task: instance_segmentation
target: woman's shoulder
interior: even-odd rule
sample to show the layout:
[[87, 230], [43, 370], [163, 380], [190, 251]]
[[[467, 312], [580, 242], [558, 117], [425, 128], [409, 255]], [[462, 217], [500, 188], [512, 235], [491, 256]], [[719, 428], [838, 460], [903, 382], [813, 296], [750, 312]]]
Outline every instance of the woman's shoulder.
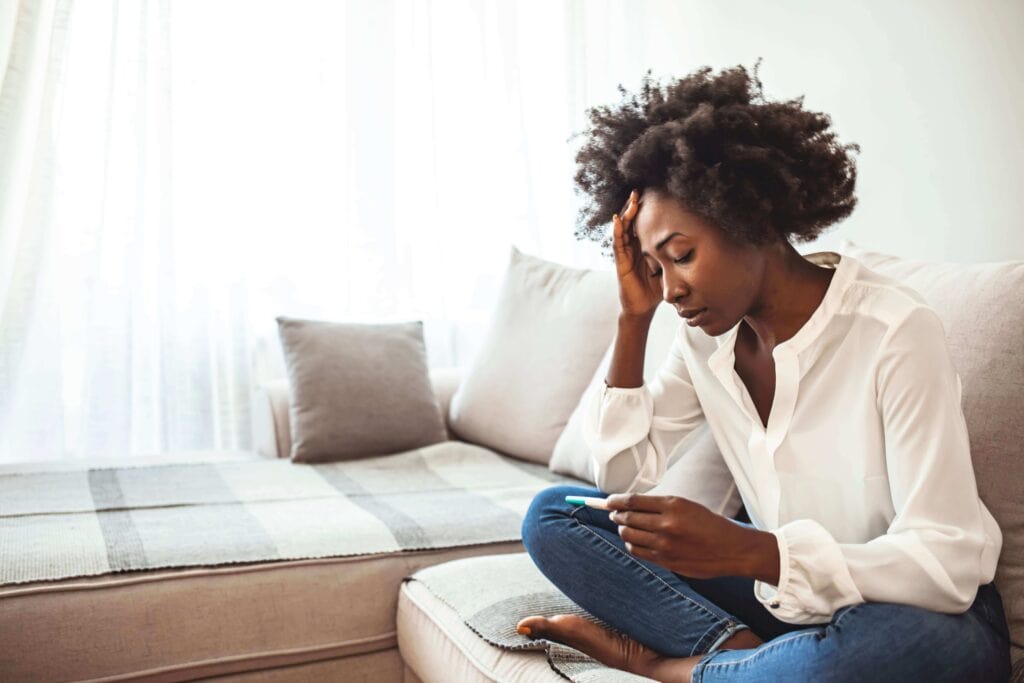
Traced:
[[911, 319], [932, 318], [937, 321], [938, 317], [934, 310], [925, 298], [916, 290], [895, 278], [871, 269], [852, 257], [844, 254], [843, 259], [850, 259], [856, 267], [843, 302], [843, 312], [878, 326], [889, 332], [908, 323]]

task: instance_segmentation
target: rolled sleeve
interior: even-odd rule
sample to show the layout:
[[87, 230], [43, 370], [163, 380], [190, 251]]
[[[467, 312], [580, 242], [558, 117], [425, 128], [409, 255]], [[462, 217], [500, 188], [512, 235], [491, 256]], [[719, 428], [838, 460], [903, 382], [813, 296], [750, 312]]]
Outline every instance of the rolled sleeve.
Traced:
[[796, 624], [827, 623], [838, 608], [847, 605], [865, 602], [848, 569], [846, 560], [839, 545], [825, 528], [813, 520], [801, 519], [786, 524], [771, 532], [776, 536], [780, 559], [779, 584], [775, 586], [759, 580], [754, 583], [754, 595], [778, 620]]

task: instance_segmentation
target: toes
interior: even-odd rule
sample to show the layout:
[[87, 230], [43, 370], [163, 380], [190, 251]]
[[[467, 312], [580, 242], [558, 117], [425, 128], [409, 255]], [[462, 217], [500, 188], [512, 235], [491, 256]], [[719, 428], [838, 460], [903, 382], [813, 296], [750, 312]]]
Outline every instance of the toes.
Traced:
[[516, 628], [517, 632], [535, 638], [544, 638], [570, 645], [575, 647], [586, 634], [598, 627], [575, 615], [555, 615], [550, 617], [538, 616], [525, 617], [518, 622]]
[[516, 629], [518, 633], [536, 638], [543, 637], [547, 630], [547, 618], [540, 616], [531, 616], [522, 619], [517, 624]]
[[543, 638], [570, 646], [607, 664], [611, 661], [619, 662], [622, 658], [620, 643], [610, 632], [598, 625], [576, 615], [559, 614], [549, 617], [533, 616], [522, 619], [517, 625], [517, 631], [533, 638]]

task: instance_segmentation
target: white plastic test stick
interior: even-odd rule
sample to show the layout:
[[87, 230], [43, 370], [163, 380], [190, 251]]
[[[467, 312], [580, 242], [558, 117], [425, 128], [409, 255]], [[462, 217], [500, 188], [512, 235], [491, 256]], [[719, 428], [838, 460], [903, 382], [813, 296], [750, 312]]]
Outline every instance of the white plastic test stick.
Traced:
[[594, 508], [604, 510], [609, 510], [606, 499], [597, 497], [571, 496], [566, 496], [565, 498], [566, 502], [577, 505], [585, 505]]

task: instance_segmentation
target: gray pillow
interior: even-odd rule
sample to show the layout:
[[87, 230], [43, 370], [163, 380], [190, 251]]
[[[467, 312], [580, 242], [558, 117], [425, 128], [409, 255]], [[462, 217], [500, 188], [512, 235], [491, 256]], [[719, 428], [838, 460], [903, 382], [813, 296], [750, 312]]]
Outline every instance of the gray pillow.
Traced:
[[292, 437], [291, 459], [296, 462], [314, 463], [401, 452], [446, 440], [446, 430], [439, 404], [429, 378], [422, 321], [383, 324], [341, 323], [307, 320], [278, 316], [277, 320], [291, 392], [289, 418]]

